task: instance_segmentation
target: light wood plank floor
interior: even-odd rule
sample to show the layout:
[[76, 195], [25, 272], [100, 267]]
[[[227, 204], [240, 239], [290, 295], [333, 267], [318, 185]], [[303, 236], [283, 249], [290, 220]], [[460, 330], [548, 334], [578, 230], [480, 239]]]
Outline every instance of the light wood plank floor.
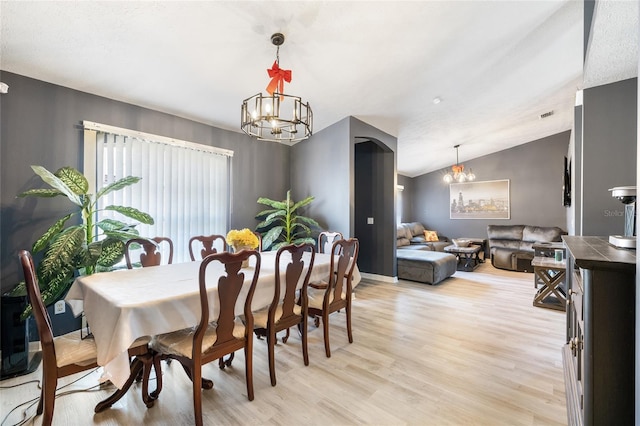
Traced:
[[[343, 312], [331, 316], [332, 358], [325, 358], [321, 330], [310, 325], [309, 345], [311, 366], [304, 367], [297, 333], [284, 345], [280, 342], [276, 348], [277, 387], [270, 387], [265, 341], [256, 341], [254, 348], [255, 401], [249, 402], [246, 397], [243, 355], [239, 352], [231, 368], [221, 371], [212, 363], [204, 367], [204, 375], [215, 381], [214, 389], [203, 392], [204, 424], [254, 424], [291, 425], [295, 424], [458, 425], [544, 425], [567, 424], [560, 349], [564, 341], [564, 313], [532, 306], [534, 294], [533, 275], [499, 270], [486, 263], [473, 272], [460, 272], [435, 287], [401, 280], [398, 284], [363, 281], [357, 289], [353, 309], [354, 344], [347, 343]], [[112, 392], [112, 387], [68, 394], [57, 398], [53, 425], [185, 425], [193, 423], [190, 383], [179, 365], [175, 362], [164, 368], [164, 389], [154, 407], [146, 409], [141, 400], [139, 387], [135, 387], [107, 412], [93, 414], [94, 405]], [[0, 390], [3, 419], [14, 406], [40, 395], [37, 384], [31, 383], [16, 388]], [[41, 424], [41, 415], [34, 419], [35, 403], [23, 414], [25, 406], [11, 414], [2, 425], [13, 425], [26, 418], [26, 424]], [[59, 392], [88, 389], [96, 384], [100, 372], [95, 372]], [[40, 377], [40, 370], [29, 375], [0, 382], [3, 387]]]

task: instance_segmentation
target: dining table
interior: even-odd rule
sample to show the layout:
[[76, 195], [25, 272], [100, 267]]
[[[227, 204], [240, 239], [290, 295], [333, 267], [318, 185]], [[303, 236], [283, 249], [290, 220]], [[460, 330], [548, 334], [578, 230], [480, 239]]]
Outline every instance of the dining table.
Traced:
[[[120, 390], [131, 376], [128, 349], [137, 338], [149, 337], [196, 326], [200, 319], [199, 285], [198, 278], [201, 261], [188, 262], [133, 269], [124, 269], [76, 277], [65, 299], [75, 316], [84, 315], [97, 346], [97, 363], [104, 368], [100, 381], [110, 381]], [[269, 305], [273, 299], [276, 273], [275, 268], [276, 251], [261, 252], [261, 264], [251, 310], [256, 311]], [[225, 274], [223, 265], [214, 262], [207, 267], [206, 279], [209, 298], [210, 318], [216, 318], [219, 311], [217, 292], [218, 278]], [[327, 281], [330, 274], [331, 254], [316, 253], [309, 282]], [[356, 287], [362, 278], [356, 264], [352, 279], [352, 286]], [[242, 291], [234, 311], [240, 316], [243, 312]], [[246, 273], [243, 292], [248, 292], [252, 274]], [[287, 253], [281, 258], [282, 280], [284, 281], [284, 267]], [[305, 253], [303, 259], [307, 265], [311, 253]], [[247, 268], [254, 268], [254, 258]], [[302, 285], [303, 277], [298, 285]]]

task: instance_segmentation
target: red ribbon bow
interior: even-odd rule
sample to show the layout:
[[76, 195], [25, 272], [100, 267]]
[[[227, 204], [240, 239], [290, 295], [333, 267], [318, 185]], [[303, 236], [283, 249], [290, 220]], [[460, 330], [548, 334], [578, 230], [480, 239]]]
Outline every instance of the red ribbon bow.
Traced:
[[291, 82], [291, 70], [280, 69], [276, 60], [271, 69], [267, 69], [268, 75], [272, 78], [266, 89], [266, 90], [272, 97], [277, 87], [280, 94], [284, 94], [284, 82]]

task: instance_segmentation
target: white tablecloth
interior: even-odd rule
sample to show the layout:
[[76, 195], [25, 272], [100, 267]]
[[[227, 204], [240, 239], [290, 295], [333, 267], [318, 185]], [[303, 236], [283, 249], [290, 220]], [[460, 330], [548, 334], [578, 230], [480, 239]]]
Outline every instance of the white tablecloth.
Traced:
[[[124, 385], [129, 375], [128, 348], [138, 337], [158, 335], [196, 325], [200, 318], [198, 275], [201, 261], [102, 273], [79, 277], [74, 282], [65, 299], [76, 316], [84, 312], [97, 346], [97, 363], [105, 368], [102, 380], [109, 380], [120, 388]], [[275, 282], [275, 252], [261, 252], [261, 269], [252, 304], [254, 311], [267, 306], [272, 301]], [[222, 266], [212, 262], [207, 271], [207, 281], [209, 290], [211, 318], [215, 318], [219, 310], [217, 298], [217, 282], [223, 271]], [[317, 253], [310, 281], [326, 280], [329, 274], [330, 255]], [[355, 288], [361, 278], [356, 266], [352, 282]], [[237, 304], [236, 313], [241, 314], [243, 310], [242, 302]], [[246, 274], [246, 291], [250, 280], [250, 274]]]

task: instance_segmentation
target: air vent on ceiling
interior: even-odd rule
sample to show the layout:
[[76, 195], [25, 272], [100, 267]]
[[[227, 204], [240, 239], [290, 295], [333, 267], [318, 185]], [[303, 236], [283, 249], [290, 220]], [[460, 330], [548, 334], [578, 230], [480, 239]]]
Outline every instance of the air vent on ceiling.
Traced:
[[554, 114], [554, 111], [552, 110], [547, 112], [546, 112], [539, 115], [539, 118], [542, 119], [546, 118]]

